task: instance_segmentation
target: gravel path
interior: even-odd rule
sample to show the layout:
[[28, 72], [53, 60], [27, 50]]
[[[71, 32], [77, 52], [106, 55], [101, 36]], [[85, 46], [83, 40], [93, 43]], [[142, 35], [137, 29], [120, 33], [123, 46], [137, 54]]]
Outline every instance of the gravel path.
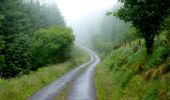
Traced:
[[[73, 80], [73, 85], [70, 90], [68, 96], [68, 100], [95, 100], [96, 98], [95, 88], [94, 83], [93, 74], [95, 66], [99, 63], [99, 57], [91, 50], [85, 47], [81, 46], [80, 47], [86, 50], [90, 56], [90, 60], [86, 63], [74, 69], [66, 74], [60, 78], [54, 81], [42, 89], [38, 91], [38, 92], [27, 98], [27, 100], [54, 100], [54, 99], [64, 88], [67, 83]], [[77, 76], [79, 71], [85, 67], [87, 67], [88, 68], [79, 75], [81, 76]]]

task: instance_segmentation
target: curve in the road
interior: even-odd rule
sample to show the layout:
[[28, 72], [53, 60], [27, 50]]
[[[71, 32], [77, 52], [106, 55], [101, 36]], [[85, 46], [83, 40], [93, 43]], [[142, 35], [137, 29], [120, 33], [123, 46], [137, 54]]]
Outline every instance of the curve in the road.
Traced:
[[99, 58], [93, 51], [89, 49], [88, 52], [89, 50], [92, 55], [93, 55], [94, 59], [94, 62], [89, 65], [88, 69], [87, 69], [78, 77], [77, 78], [73, 83], [73, 85], [70, 90], [68, 94], [68, 98], [66, 99], [71, 100], [96, 100], [96, 94], [94, 80], [94, 74], [93, 76], [95, 67], [99, 62], [100, 60]]
[[[95, 53], [89, 49], [85, 47], [81, 46], [79, 47], [81, 47], [87, 51], [90, 56], [90, 60], [86, 63], [80, 66], [69, 72], [63, 76], [59, 79], [56, 80], [36, 93], [26, 99], [29, 100], [52, 100], [57, 96], [67, 83], [75, 78], [77, 73], [83, 68], [87, 66], [90, 66], [86, 72], [86, 73], [90, 73], [85, 77], [83, 77], [81, 78], [92, 77], [88, 79], [90, 80], [85, 80], [90, 82], [92, 82], [92, 85], [93, 85], [93, 80], [90, 79], [93, 79], [91, 74], [93, 74], [94, 67], [97, 63], [99, 59]], [[95, 93], [95, 89], [91, 89], [94, 91], [92, 94], [90, 91], [91, 96], [94, 93]], [[70, 100], [74, 100], [72, 99], [71, 98], [72, 94], [69, 95]], [[90, 99], [85, 99], [88, 100], [92, 100]], [[76, 100], [80, 100], [82, 99], [78, 99]], [[89, 88], [89, 86], [86, 87]], [[96, 60], [97, 57], [97, 62]], [[81, 88], [84, 89], [86, 88]], [[94, 86], [90, 86], [92, 87]], [[73, 90], [72, 88], [71, 90]], [[86, 92], [85, 90], [84, 92]], [[83, 98], [82, 100], [84, 100]]]

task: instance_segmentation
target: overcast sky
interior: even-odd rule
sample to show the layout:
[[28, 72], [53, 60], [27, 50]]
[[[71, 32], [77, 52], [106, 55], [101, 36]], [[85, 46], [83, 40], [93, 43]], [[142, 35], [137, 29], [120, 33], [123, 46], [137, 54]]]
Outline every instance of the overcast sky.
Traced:
[[79, 19], [84, 16], [85, 16], [90, 13], [94, 12], [100, 9], [104, 9], [112, 7], [117, 1], [118, 0], [56, 0], [57, 2], [57, 4], [60, 9], [63, 16], [64, 16], [67, 23], [68, 24], [69, 24]]
[[52, 2], [57, 4], [60, 9], [61, 12], [63, 16], [64, 16], [67, 23], [68, 24], [73, 22], [79, 19], [84, 16], [85, 16], [90, 13], [97, 11], [97, 10], [110, 8], [118, 1], [116, 0], [41, 0], [42, 2], [51, 3], [52, 3]]
[[60, 10], [60, 11], [64, 17], [67, 24], [70, 27], [74, 30], [74, 34], [76, 34], [76, 40], [81, 41], [88, 41], [90, 38], [92, 36], [88, 34], [94, 33], [98, 33], [101, 26], [100, 26], [107, 10], [110, 10], [117, 2], [117, 0], [41, 0], [41, 2], [48, 3], [50, 3], [57, 4], [57, 5]]

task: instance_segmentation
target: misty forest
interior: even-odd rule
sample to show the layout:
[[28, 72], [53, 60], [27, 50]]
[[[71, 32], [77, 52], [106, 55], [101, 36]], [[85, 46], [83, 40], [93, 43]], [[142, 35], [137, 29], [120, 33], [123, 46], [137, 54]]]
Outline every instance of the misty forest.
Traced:
[[0, 100], [170, 100], [170, 0], [0, 0]]

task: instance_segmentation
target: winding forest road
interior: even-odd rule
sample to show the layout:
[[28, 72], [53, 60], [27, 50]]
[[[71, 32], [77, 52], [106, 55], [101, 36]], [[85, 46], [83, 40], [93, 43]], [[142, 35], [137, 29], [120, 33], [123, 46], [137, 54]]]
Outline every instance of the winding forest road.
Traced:
[[[74, 69], [66, 74], [60, 78], [56, 80], [39, 91], [26, 99], [29, 100], [54, 100], [57, 95], [59, 95], [59, 94], [69, 82], [73, 81], [70, 88], [68, 93], [67, 100], [96, 100], [96, 95], [94, 79], [94, 71], [95, 67], [100, 61], [100, 60], [97, 54], [96, 54], [90, 49], [83, 46], [79, 46], [84, 49], [85, 49], [88, 54], [90, 55], [90, 59], [87, 63], [83, 64], [80, 66]], [[84, 69], [82, 72], [80, 71], [83, 69]]]

